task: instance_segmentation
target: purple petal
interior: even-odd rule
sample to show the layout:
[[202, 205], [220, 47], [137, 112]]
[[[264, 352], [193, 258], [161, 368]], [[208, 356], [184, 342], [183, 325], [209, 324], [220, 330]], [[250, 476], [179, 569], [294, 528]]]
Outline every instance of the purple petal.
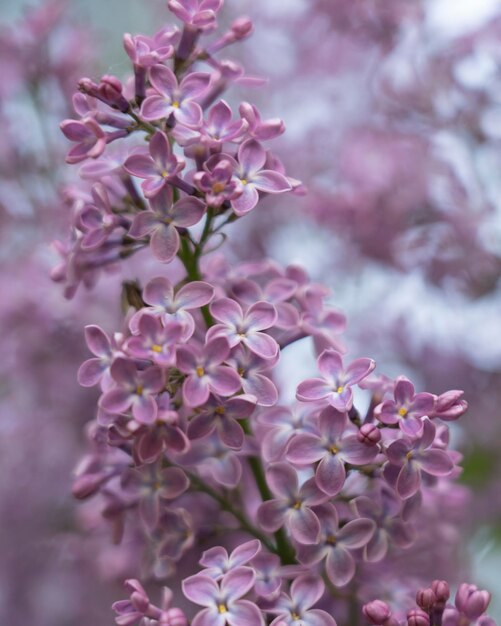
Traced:
[[424, 472], [436, 476], [447, 476], [452, 472], [454, 465], [446, 451], [433, 449], [424, 451], [415, 456]]
[[174, 109], [169, 101], [164, 96], [158, 95], [150, 95], [142, 103], [140, 111], [140, 117], [146, 121], [153, 121], [161, 119], [170, 115]]
[[308, 507], [303, 506], [298, 509], [291, 511], [288, 518], [288, 524], [290, 532], [295, 540], [302, 544], [316, 544], [318, 541], [320, 533], [320, 523], [315, 513]]
[[188, 407], [197, 407], [206, 403], [210, 394], [208, 381], [206, 376], [199, 377], [196, 373], [187, 377], [183, 384], [182, 391], [184, 400]]
[[221, 298], [212, 303], [210, 307], [210, 311], [213, 317], [218, 321], [225, 324], [230, 324], [236, 326], [241, 323], [243, 316], [242, 310], [239, 304], [235, 301], [229, 298]]
[[363, 465], [372, 462], [376, 456], [378, 452], [377, 446], [369, 446], [359, 442], [356, 436], [349, 436], [343, 440], [340, 446], [340, 456], [346, 461], [355, 465]]
[[325, 587], [322, 579], [317, 576], [306, 575], [295, 579], [291, 586], [291, 597], [295, 605], [297, 605], [301, 612], [306, 611], [317, 603], [323, 595]]
[[266, 476], [268, 484], [273, 493], [278, 496], [286, 499], [295, 498], [298, 492], [298, 478], [295, 470], [289, 465], [285, 463], [274, 463], [269, 466], [266, 473]]
[[236, 566], [243, 565], [249, 561], [256, 556], [261, 549], [261, 542], [256, 539], [244, 543], [238, 546], [233, 551], [231, 555], [231, 559], [232, 566]]
[[191, 622], [191, 626], [224, 626], [227, 622], [226, 615], [219, 613], [216, 606], [205, 609], [196, 614]]
[[320, 609], [311, 609], [308, 613], [308, 626], [337, 626], [335, 619], [329, 614], [325, 611]]
[[343, 487], [346, 479], [346, 471], [343, 463], [337, 454], [327, 454], [322, 460], [318, 466], [316, 473], [316, 481], [321, 490], [330, 496], [337, 495]]
[[263, 626], [265, 624], [262, 613], [255, 604], [247, 600], [240, 600], [231, 606], [231, 611], [226, 616], [227, 622], [232, 626]]
[[376, 364], [372, 359], [366, 358], [360, 358], [355, 360], [350, 364], [346, 370], [344, 382], [349, 385], [353, 385], [359, 382], [367, 376], [371, 372], [375, 369]]
[[241, 566], [243, 567], [238, 567], [226, 573], [221, 582], [221, 589], [223, 597], [227, 598], [228, 602], [231, 603], [245, 595], [252, 587], [254, 583], [256, 575], [253, 569], [249, 567]]
[[78, 371], [77, 378], [80, 385], [84, 387], [90, 387], [96, 385], [100, 380], [107, 366], [100, 358], [91, 358], [82, 363]]
[[178, 85], [177, 78], [170, 68], [160, 64], [159, 64], [150, 69], [150, 80], [152, 85], [158, 93], [172, 100], [173, 96], [173, 92], [177, 89]]
[[376, 526], [373, 520], [366, 519], [357, 519], [349, 522], [338, 531], [337, 536], [338, 541], [346, 547], [353, 549], [360, 548], [367, 544], [374, 534]]
[[208, 73], [195, 72], [187, 75], [181, 82], [180, 88], [183, 98], [190, 99], [196, 98], [206, 92], [212, 76]]
[[261, 332], [254, 332], [247, 335], [242, 341], [252, 352], [265, 359], [271, 359], [275, 358], [279, 350], [279, 347], [276, 341], [270, 336]]
[[320, 460], [326, 453], [325, 447], [323, 446], [319, 437], [312, 434], [299, 434], [292, 439], [287, 451], [287, 460], [296, 465], [310, 465]]
[[298, 400], [309, 401], [314, 401], [327, 398], [332, 392], [331, 388], [327, 385], [324, 379], [314, 378], [313, 379], [309, 379], [300, 383], [297, 388], [296, 396]]
[[107, 392], [100, 398], [99, 405], [101, 408], [110, 413], [117, 414], [125, 412], [131, 405], [133, 398], [128, 390], [120, 388], [116, 388]]
[[208, 304], [214, 296], [215, 290], [210, 284], [200, 281], [194, 281], [189, 283], [180, 289], [175, 298], [178, 308], [186, 309], [187, 310], [199, 308]]
[[124, 163], [123, 168], [130, 174], [140, 178], [147, 179], [158, 174], [157, 170], [154, 163], [149, 154], [142, 150], [134, 153], [129, 156]]
[[109, 338], [103, 330], [98, 326], [90, 325], [85, 327], [85, 337], [88, 348], [95, 356], [102, 357], [107, 357], [111, 356], [112, 352]]
[[284, 524], [285, 518], [285, 513], [287, 508], [281, 500], [268, 500], [260, 505], [257, 514], [258, 521], [261, 527], [267, 532], [274, 532], [280, 528]]
[[144, 424], [150, 424], [155, 421], [157, 414], [157, 405], [154, 398], [148, 395], [149, 396], [140, 396], [133, 402], [132, 409], [132, 413], [137, 422]]
[[414, 387], [412, 383], [406, 377], [401, 376], [397, 380], [395, 384], [394, 392], [394, 396], [396, 403], [400, 406], [404, 406], [408, 405], [414, 396]]
[[266, 152], [260, 143], [254, 139], [249, 139], [243, 142], [238, 151], [238, 159], [245, 176], [252, 178], [252, 175], [262, 169], [266, 161]]
[[412, 461], [407, 461], [403, 466], [399, 472], [396, 485], [397, 493], [402, 499], [406, 499], [414, 495], [420, 489], [421, 479], [418, 464]]
[[240, 390], [241, 386], [241, 379], [237, 372], [228, 366], [218, 366], [212, 374], [211, 372], [209, 383], [212, 390], [217, 394], [225, 397], [230, 396]]
[[286, 177], [278, 172], [270, 170], [261, 170], [257, 175], [253, 176], [252, 181], [256, 189], [268, 193], [280, 193], [291, 190], [292, 187]]
[[152, 137], [150, 141], [150, 153], [156, 165], [163, 171], [168, 169], [168, 162], [171, 155], [171, 150], [168, 138], [163, 132], [157, 131]]
[[208, 121], [209, 127], [213, 127], [219, 131], [223, 129], [230, 123], [232, 116], [232, 111], [228, 104], [224, 100], [220, 100], [219, 102], [210, 109], [208, 116]]
[[154, 255], [158, 260], [166, 263], [171, 261], [176, 255], [180, 245], [180, 239], [177, 229], [171, 224], [167, 225], [159, 225], [154, 231], [151, 237], [150, 244], [151, 249]]
[[230, 201], [236, 215], [243, 216], [254, 208], [257, 204], [259, 200], [259, 194], [253, 184], [245, 184], [243, 187], [243, 193]]
[[179, 468], [167, 468], [161, 471], [162, 487], [159, 492], [159, 494], [162, 498], [169, 499], [174, 499], [183, 493], [188, 489], [190, 483], [184, 472]]
[[245, 437], [243, 429], [235, 419], [229, 417], [221, 419], [221, 424], [219, 429], [219, 435], [222, 442], [231, 449], [240, 450], [243, 446]]
[[326, 349], [320, 355], [317, 362], [319, 370], [323, 376], [324, 376], [328, 379], [337, 381], [343, 372], [343, 363], [341, 354], [333, 349]]
[[208, 413], [204, 413], [197, 415], [191, 419], [188, 425], [188, 437], [191, 439], [199, 439], [213, 432], [215, 428], [216, 424], [215, 419], [213, 415]]
[[149, 281], [144, 290], [143, 297], [146, 303], [155, 306], [163, 306], [167, 303], [170, 303], [173, 299], [174, 293], [173, 288], [169, 280], [162, 277], [158, 277]]
[[387, 532], [377, 529], [373, 537], [366, 546], [364, 552], [364, 558], [369, 562], [379, 562], [387, 555], [389, 545]]
[[256, 331], [259, 331], [269, 329], [275, 323], [277, 315], [275, 307], [271, 304], [263, 301], [260, 301], [251, 306], [245, 316], [245, 319], [249, 329]]
[[175, 203], [170, 212], [170, 215], [175, 225], [179, 227], [189, 227], [199, 222], [203, 215], [206, 207], [205, 203], [200, 200], [200, 199], [192, 197], [185, 197]]
[[158, 216], [151, 211], [143, 211], [135, 216], [130, 227], [128, 234], [134, 238], [141, 238], [150, 233], [159, 223]]
[[188, 101], [183, 103], [181, 108], [174, 110], [174, 116], [179, 123], [190, 128], [198, 128], [201, 126], [203, 118], [203, 113], [201, 107], [196, 102]]
[[329, 579], [336, 587], [342, 587], [349, 583], [352, 579], [355, 573], [355, 563], [353, 557], [345, 548], [338, 546], [329, 551], [326, 560], [326, 572]]
[[278, 392], [273, 382], [265, 376], [260, 374], [255, 374], [249, 376], [241, 381], [244, 391], [249, 394], [254, 395], [257, 399], [257, 403], [261, 406], [270, 407], [277, 403], [278, 397]]
[[192, 602], [198, 605], [209, 607], [214, 605], [219, 595], [219, 588], [216, 582], [209, 577], [203, 574], [197, 574], [182, 581], [182, 587], [184, 595]]

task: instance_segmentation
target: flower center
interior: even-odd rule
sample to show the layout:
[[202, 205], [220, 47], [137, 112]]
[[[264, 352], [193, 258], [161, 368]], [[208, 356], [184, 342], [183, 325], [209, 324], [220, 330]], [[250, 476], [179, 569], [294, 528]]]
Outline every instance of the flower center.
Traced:
[[336, 394], [337, 393], [339, 394], [343, 392], [344, 388], [344, 386], [338, 386], [336, 390]]
[[296, 500], [294, 503], [292, 508], [296, 510], [299, 510], [301, 508], [302, 502], [300, 500]]
[[241, 179], [241, 182], [244, 186], [248, 184], [248, 180], [246, 179]]
[[337, 454], [339, 452], [339, 448], [335, 445], [331, 445], [330, 447], [329, 445], [328, 451], [333, 455]]
[[214, 412], [218, 415], [224, 415], [225, 413], [225, 408], [223, 406], [220, 406], [216, 407]]
[[153, 344], [151, 348], [152, 351], [156, 353], [161, 353], [162, 351], [162, 346], [161, 346], [157, 344]]
[[291, 614], [292, 619], [295, 621], [299, 621], [301, 618], [300, 614], [296, 611], [292, 611]]
[[408, 411], [406, 408], [403, 407], [398, 410], [398, 415], [402, 417], [405, 417], [407, 415]]
[[223, 605], [222, 603], [218, 605], [218, 612], [221, 614], [225, 614], [227, 612], [227, 608], [224, 603]]
[[198, 377], [200, 377], [204, 376], [205, 372], [204, 373], [204, 368], [200, 366], [199, 365], [196, 369], [196, 373]]
[[143, 392], [144, 389], [142, 385], [137, 385], [136, 389], [136, 393], [139, 397], [140, 396], [144, 393]]
[[179, 109], [180, 107], [180, 102], [176, 100], [172, 102], [172, 107], [176, 109]]
[[413, 457], [413, 455], [412, 451], [409, 451], [406, 455], [406, 459], [410, 461]]
[[336, 536], [331, 534], [326, 537], [326, 543], [330, 545], [336, 545], [337, 541]]
[[220, 182], [216, 183], [215, 182], [212, 186], [212, 191], [216, 194], [218, 194], [224, 191], [225, 187], [225, 184]]

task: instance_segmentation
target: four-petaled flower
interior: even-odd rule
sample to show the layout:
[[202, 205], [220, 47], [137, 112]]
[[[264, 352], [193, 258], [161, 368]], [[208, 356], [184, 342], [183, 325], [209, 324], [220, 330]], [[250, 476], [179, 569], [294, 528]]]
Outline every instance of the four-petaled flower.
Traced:
[[204, 573], [199, 573], [184, 580], [182, 584], [184, 595], [191, 601], [205, 608], [196, 615], [191, 622], [192, 626], [223, 626], [227, 623], [231, 626], [264, 626], [264, 620], [261, 612], [255, 604], [242, 598], [252, 589], [255, 579], [255, 573], [251, 568], [243, 566], [233, 569], [223, 576], [219, 583]]
[[368, 358], [360, 358], [353, 361], [345, 369], [341, 354], [332, 349], [326, 349], [320, 355], [317, 361], [318, 368], [324, 378], [312, 378], [300, 383], [297, 389], [296, 398], [303, 401], [326, 401], [337, 410], [342, 412], [347, 411], [353, 406], [353, 396], [351, 387], [367, 377], [375, 368], [375, 362]]
[[157, 131], [150, 140], [149, 145], [149, 150], [139, 148], [132, 152], [130, 156], [125, 160], [123, 167], [128, 173], [139, 178], [145, 179], [142, 184], [142, 188], [146, 197], [151, 198], [160, 192], [184, 167], [184, 161], [172, 153], [169, 141], [164, 133]]
[[327, 407], [320, 415], [318, 422], [318, 433], [312, 433], [298, 434], [290, 443], [287, 452], [287, 460], [297, 466], [309, 465], [319, 462], [315, 474], [317, 484], [328, 496], [333, 496], [340, 492], [343, 487], [346, 477], [345, 463], [356, 465], [364, 465], [373, 461], [378, 451], [377, 446], [367, 446], [360, 442], [355, 434], [344, 434], [347, 427], [347, 419], [346, 414], [340, 413], [331, 407]]
[[152, 366], [143, 371], [138, 370], [135, 362], [119, 357], [111, 364], [110, 374], [116, 384], [101, 396], [99, 403], [100, 407], [109, 413], [122, 414], [131, 409], [134, 419], [141, 424], [152, 424], [157, 416], [157, 404], [155, 398], [164, 386], [164, 379], [162, 371], [158, 366]]
[[134, 238], [141, 238], [150, 234], [150, 247], [155, 257], [162, 262], [170, 262], [178, 252], [180, 245], [180, 237], [177, 228], [184, 228], [192, 226], [200, 221], [205, 211], [205, 204], [200, 200], [191, 196], [183, 197], [172, 205], [172, 194], [169, 188], [165, 187], [148, 201], [152, 210], [142, 211], [136, 215], [129, 230], [129, 235]]
[[269, 532], [275, 532], [285, 524], [294, 539], [301, 544], [316, 544], [320, 533], [320, 522], [311, 507], [323, 503], [328, 497], [317, 487], [314, 479], [309, 479], [300, 488], [296, 471], [286, 463], [278, 462], [270, 465], [265, 473], [269, 487], [277, 498], [263, 502], [258, 509], [258, 519], [263, 529]]
[[244, 313], [240, 305], [235, 301], [229, 298], [221, 298], [211, 304], [210, 309], [211, 314], [219, 323], [211, 327], [207, 334], [207, 338], [223, 336], [228, 339], [231, 348], [241, 343], [263, 359], [274, 359], [279, 351], [278, 343], [270, 336], [261, 331], [271, 328], [275, 323], [277, 315], [275, 308], [271, 304], [259, 301], [254, 304]]
[[422, 434], [423, 426], [423, 422], [422, 418], [429, 415], [433, 410], [435, 406], [435, 396], [427, 392], [415, 394], [413, 385], [406, 377], [402, 376], [396, 380], [394, 391], [394, 400], [386, 400], [375, 408], [374, 414], [382, 423], [390, 425], [394, 424], [398, 424], [401, 430], [407, 435], [411, 437], [418, 437]]
[[238, 567], [245, 565], [258, 554], [261, 549], [261, 541], [254, 539], [239, 545], [229, 556], [226, 549], [220, 546], [216, 546], [204, 552], [199, 562], [205, 568], [204, 574], [209, 576], [215, 580], [219, 580], [229, 571]]
[[240, 377], [236, 371], [227, 365], [223, 365], [230, 353], [230, 347], [226, 339], [222, 337], [217, 337], [208, 342], [202, 349], [194, 345], [188, 345], [180, 347], [177, 352], [177, 367], [184, 373], [188, 375], [183, 384], [182, 392], [185, 404], [189, 407], [197, 407], [206, 403], [211, 392], [223, 396], [230, 396], [237, 392], [241, 387]]
[[363, 518], [350, 521], [340, 528], [337, 510], [331, 503], [326, 503], [314, 509], [321, 523], [320, 539], [316, 545], [298, 546], [298, 560], [305, 565], [312, 566], [325, 558], [325, 566], [327, 575], [332, 584], [339, 587], [344, 586], [350, 582], [355, 574], [356, 566], [355, 561], [350, 552], [364, 546], [369, 542], [375, 531], [375, 524], [372, 520]]
[[290, 592], [290, 598], [287, 594], [282, 593], [273, 607], [266, 611], [278, 615], [272, 622], [270, 626], [336, 626], [336, 621], [324, 610], [311, 608], [320, 600], [324, 592], [324, 584], [320, 578], [307, 574], [297, 578], [292, 582]]
[[156, 65], [150, 69], [150, 82], [157, 93], [146, 98], [142, 104], [140, 114], [144, 120], [153, 121], [172, 116], [177, 122], [188, 127], [197, 128], [202, 124], [203, 116], [201, 107], [195, 100], [207, 90], [210, 82], [210, 74], [197, 72], [188, 74], [179, 84], [174, 72], [169, 68], [163, 65]]
[[419, 491], [421, 484], [421, 473], [439, 477], [450, 475], [454, 467], [454, 463], [446, 451], [432, 447], [435, 440], [436, 428], [430, 420], [426, 419], [423, 423], [423, 431], [421, 437], [413, 440], [404, 437], [393, 442], [389, 445], [386, 452], [389, 463], [385, 466], [384, 473], [385, 477], [390, 483], [395, 485], [398, 495], [403, 499], [409, 498]]
[[259, 191], [275, 194], [289, 191], [293, 188], [287, 178], [279, 172], [271, 169], [264, 169], [267, 158], [266, 152], [259, 142], [251, 138], [242, 143], [238, 151], [238, 163], [233, 160], [235, 177], [239, 180], [242, 187], [242, 194], [230, 202], [236, 215], [241, 216], [252, 210], [259, 201]]

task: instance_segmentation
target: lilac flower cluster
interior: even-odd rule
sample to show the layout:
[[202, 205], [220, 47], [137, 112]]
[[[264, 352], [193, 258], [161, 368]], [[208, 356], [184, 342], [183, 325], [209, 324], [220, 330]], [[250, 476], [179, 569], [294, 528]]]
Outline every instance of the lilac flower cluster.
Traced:
[[[99, 270], [144, 248], [164, 264], [161, 274], [144, 284], [124, 284], [125, 322], [119, 332], [108, 334], [98, 326], [86, 327], [86, 342], [93, 356], [82, 364], [78, 374], [81, 385], [100, 387], [96, 420], [88, 428], [91, 450], [78, 467], [73, 492], [79, 498], [98, 497], [104, 517], [113, 524], [117, 542], [128, 533], [138, 537], [146, 556], [145, 575], [162, 579], [182, 578], [183, 610], [171, 607], [171, 593], [167, 591], [160, 607], [154, 606], [138, 580], [127, 581], [131, 599], [114, 604], [119, 625], [265, 626], [336, 626], [336, 598], [358, 609], [371, 591], [366, 579], [374, 565], [413, 543], [423, 501], [449, 486], [458, 473], [459, 453], [450, 449], [447, 422], [459, 418], [468, 407], [457, 390], [438, 396], [416, 392], [410, 380], [374, 376], [375, 361], [362, 357], [347, 363], [339, 336], [345, 326], [344, 316], [327, 303], [328, 291], [296, 266], [282, 267], [269, 260], [235, 265], [214, 254], [226, 225], [257, 209], [261, 196], [299, 190], [299, 182], [287, 176], [277, 158], [261, 143], [283, 133], [283, 124], [276, 120], [262, 121], [259, 111], [249, 103], [240, 104], [238, 117], [220, 96], [232, 82], [252, 82], [237, 63], [218, 60], [213, 54], [248, 35], [253, 27], [247, 17], [235, 21], [228, 31], [203, 45], [204, 37], [213, 35], [223, 0], [169, 0], [168, 7], [183, 24], [182, 29], [168, 26], [152, 37], [125, 35], [125, 49], [133, 64], [133, 77], [123, 82], [107, 74], [98, 83], [83, 78], [73, 102], [80, 119], [63, 121], [62, 131], [73, 143], [67, 161], [81, 164], [82, 186], [72, 190], [73, 227], [70, 243], [58, 246], [65, 260], [53, 273], [71, 296], [80, 282], [92, 286]], [[317, 355], [319, 376], [300, 382], [293, 405], [286, 405], [286, 390], [277, 385], [277, 364], [290, 356], [289, 345], [308, 339]], [[363, 412], [354, 406], [358, 394], [365, 394], [369, 408]], [[203, 569], [194, 573], [196, 560]]]

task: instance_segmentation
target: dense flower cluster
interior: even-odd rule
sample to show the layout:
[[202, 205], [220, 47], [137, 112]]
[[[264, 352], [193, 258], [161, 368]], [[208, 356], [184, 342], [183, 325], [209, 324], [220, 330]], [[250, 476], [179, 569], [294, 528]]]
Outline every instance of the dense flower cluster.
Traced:
[[[183, 24], [182, 29], [168, 26], [152, 37], [125, 35], [125, 49], [133, 64], [133, 79], [123, 82], [108, 74], [97, 82], [82, 78], [73, 104], [79, 119], [62, 122], [63, 134], [74, 143], [66, 161], [81, 164], [82, 183], [68, 191], [73, 207], [72, 238], [58, 247], [64, 260], [54, 273], [71, 297], [80, 283], [94, 285], [99, 271], [144, 248], [165, 265], [147, 284], [125, 283], [126, 320], [121, 330], [110, 335], [97, 325], [86, 327], [86, 342], [93, 356], [80, 366], [79, 383], [100, 388], [97, 417], [87, 430], [91, 449], [78, 468], [73, 490], [77, 498], [99, 497], [104, 517], [113, 525], [116, 540], [133, 537], [145, 553], [144, 577], [182, 578], [181, 608], [172, 607], [172, 592], [166, 591], [160, 607], [154, 606], [138, 580], [127, 580], [130, 599], [114, 604], [118, 625], [165, 626], [263, 626], [271, 620], [272, 626], [335, 626], [351, 605], [359, 616], [361, 604], [382, 592], [369, 574], [385, 569], [391, 555], [412, 545], [426, 505], [443, 490], [453, 492], [461, 454], [450, 448], [447, 422], [459, 418], [468, 408], [459, 390], [437, 395], [416, 392], [410, 380], [373, 374], [376, 362], [366, 357], [348, 361], [339, 336], [345, 328], [345, 317], [328, 303], [328, 291], [296, 266], [282, 267], [272, 261], [233, 264], [213, 253], [220, 245], [226, 225], [256, 210], [263, 195], [300, 191], [300, 182], [286, 175], [280, 162], [262, 143], [283, 133], [284, 125], [278, 120], [263, 121], [256, 107], [242, 102], [236, 115], [221, 95], [232, 82], [254, 82], [236, 62], [216, 59], [215, 53], [248, 35], [253, 28], [247, 17], [236, 20], [228, 31], [203, 45], [204, 36], [213, 36], [222, 0], [169, 0], [169, 8]], [[300, 381], [292, 404], [277, 371], [293, 354], [289, 346], [305, 339], [316, 353], [319, 376]], [[465, 587], [456, 603], [458, 625], [464, 615], [477, 620], [487, 607], [483, 591], [481, 612], [476, 611], [476, 589]], [[399, 568], [389, 573], [398, 589]]]

